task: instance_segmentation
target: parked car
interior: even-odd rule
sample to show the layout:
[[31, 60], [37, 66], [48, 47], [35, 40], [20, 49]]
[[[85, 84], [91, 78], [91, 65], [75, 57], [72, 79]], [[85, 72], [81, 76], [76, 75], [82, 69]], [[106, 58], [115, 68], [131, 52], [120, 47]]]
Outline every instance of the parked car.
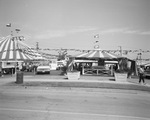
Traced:
[[51, 70], [50, 66], [46, 65], [41, 65], [37, 67], [37, 72], [36, 70], [37, 75], [39, 73], [46, 73], [50, 74], [50, 70]]
[[150, 77], [150, 65], [146, 66], [145, 67], [145, 77], [148, 77], [146, 78]]

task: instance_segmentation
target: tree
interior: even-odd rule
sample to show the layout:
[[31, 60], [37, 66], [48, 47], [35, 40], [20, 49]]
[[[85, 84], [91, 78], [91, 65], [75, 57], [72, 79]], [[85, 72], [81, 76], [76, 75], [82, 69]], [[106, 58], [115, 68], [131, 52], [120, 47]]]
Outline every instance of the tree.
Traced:
[[129, 71], [128, 66], [128, 59], [126, 58], [121, 58], [120, 60], [119, 58], [118, 66], [119, 64], [119, 68], [116, 72], [124, 73]]
[[58, 60], [65, 60], [67, 54], [67, 50], [66, 49], [62, 49], [57, 53], [59, 53]]

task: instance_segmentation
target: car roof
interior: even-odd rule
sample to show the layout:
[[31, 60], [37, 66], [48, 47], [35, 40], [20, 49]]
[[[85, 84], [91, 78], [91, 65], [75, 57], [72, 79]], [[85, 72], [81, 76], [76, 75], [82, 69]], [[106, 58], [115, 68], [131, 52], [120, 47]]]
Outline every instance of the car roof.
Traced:
[[45, 65], [42, 65], [38, 66], [38, 68], [49, 68], [51, 66]]

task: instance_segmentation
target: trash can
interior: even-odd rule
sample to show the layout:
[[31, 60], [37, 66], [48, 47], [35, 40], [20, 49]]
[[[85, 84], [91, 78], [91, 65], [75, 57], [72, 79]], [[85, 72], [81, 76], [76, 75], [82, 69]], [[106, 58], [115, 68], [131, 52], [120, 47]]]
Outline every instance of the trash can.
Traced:
[[19, 84], [23, 83], [23, 72], [21, 71], [17, 71], [16, 76], [16, 83]]

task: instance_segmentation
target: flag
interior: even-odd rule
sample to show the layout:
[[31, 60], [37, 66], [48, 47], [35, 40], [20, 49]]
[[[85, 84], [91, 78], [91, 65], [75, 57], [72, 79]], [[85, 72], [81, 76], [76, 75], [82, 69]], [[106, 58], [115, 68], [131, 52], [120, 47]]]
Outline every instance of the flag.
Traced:
[[19, 29], [14, 29], [18, 32], [21, 30]]
[[126, 55], [128, 54], [128, 51], [126, 49], [123, 54]]
[[11, 23], [7, 24], [6, 23], [6, 27], [11, 27]]
[[19, 40], [21, 41], [25, 40], [24, 36], [19, 36]]
[[93, 37], [95, 38], [99, 38], [99, 34], [98, 34]]

